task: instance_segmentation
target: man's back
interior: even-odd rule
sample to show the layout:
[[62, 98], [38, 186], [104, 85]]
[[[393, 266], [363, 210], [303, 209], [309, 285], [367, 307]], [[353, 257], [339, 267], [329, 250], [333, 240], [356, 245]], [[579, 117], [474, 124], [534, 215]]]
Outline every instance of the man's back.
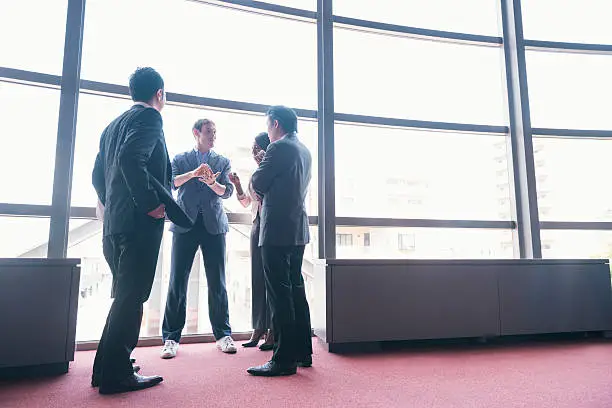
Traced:
[[133, 232], [141, 221], [148, 222], [151, 218], [146, 214], [160, 205], [160, 200], [151, 182], [150, 176], [169, 188], [170, 176], [170, 165], [163, 135], [161, 114], [155, 109], [137, 104], [109, 124], [102, 134], [100, 142], [100, 150], [96, 159], [92, 180], [99, 199], [105, 207], [104, 216], [104, 235]]
[[307, 244], [310, 239], [308, 225], [308, 219], [305, 207], [305, 201], [311, 176], [311, 167], [312, 159], [309, 151], [298, 139], [296, 133], [291, 133], [270, 145], [262, 165], [253, 176], [253, 188], [264, 197], [261, 212], [261, 224], [259, 245], [273, 245], [282, 246]]

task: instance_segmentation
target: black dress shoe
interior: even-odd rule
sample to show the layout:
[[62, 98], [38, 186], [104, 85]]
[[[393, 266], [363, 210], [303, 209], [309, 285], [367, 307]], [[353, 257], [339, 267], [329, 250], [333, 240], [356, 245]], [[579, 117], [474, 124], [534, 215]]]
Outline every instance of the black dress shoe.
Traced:
[[296, 374], [297, 369], [295, 364], [287, 365], [280, 364], [274, 361], [270, 361], [260, 366], [252, 367], [247, 370], [248, 373], [255, 376], [265, 376], [269, 377], [278, 376], [286, 376]]
[[[99, 386], [99, 382], [97, 378], [94, 376], [92, 376], [91, 386], [94, 387], [94, 388]], [[141, 367], [138, 365], [134, 365], [133, 368], [134, 373], [138, 373], [140, 371]], [[132, 359], [130, 360], [134, 360], [134, 361], [136, 360]]]
[[297, 366], [300, 367], [307, 368], [312, 367], [312, 357], [311, 355], [297, 361]]
[[262, 351], [268, 351], [273, 350], [274, 346], [274, 344], [264, 343], [260, 345], [259, 348]]
[[257, 329], [253, 331], [251, 338], [248, 342], [242, 344], [243, 347], [247, 347], [248, 348], [252, 347], [256, 347], [259, 342], [260, 339], [266, 334], [266, 330], [258, 329]]
[[133, 375], [120, 382], [104, 384], [100, 385], [99, 393], [105, 395], [136, 391], [150, 388], [161, 383], [164, 379], [160, 376], [142, 376], [138, 374], [133, 374]]

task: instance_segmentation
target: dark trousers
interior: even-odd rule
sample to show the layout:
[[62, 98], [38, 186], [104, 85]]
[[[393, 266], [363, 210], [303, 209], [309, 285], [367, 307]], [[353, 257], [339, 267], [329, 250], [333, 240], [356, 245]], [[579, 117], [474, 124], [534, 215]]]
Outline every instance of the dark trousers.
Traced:
[[143, 305], [149, 297], [155, 274], [161, 241], [163, 233], [163, 220], [151, 220], [143, 221], [136, 232], [128, 234], [117, 234], [104, 237], [103, 242], [103, 249], [104, 255], [113, 275], [112, 303], [94, 361], [93, 374], [100, 384], [118, 382], [133, 374], [130, 356], [138, 341], [143, 313]]
[[260, 222], [259, 216], [257, 216], [252, 227], [250, 240], [251, 258], [252, 295], [252, 325], [255, 330], [265, 330], [271, 328], [271, 320], [270, 311], [267, 298], [264, 270], [261, 247], [258, 244], [259, 240]]
[[301, 271], [305, 246], [261, 246], [267, 293], [269, 301], [276, 343], [272, 360], [282, 364], [292, 364], [312, 354], [311, 325], [309, 307], [306, 296], [304, 282]]
[[214, 335], [217, 340], [225, 336], [231, 335], [231, 328], [229, 322], [228, 299], [226, 288], [225, 268], [226, 242], [225, 234], [211, 235], [205, 228], [199, 216], [195, 226], [189, 231], [185, 233], [173, 233], [170, 281], [162, 329], [163, 340], [173, 340], [179, 343], [186, 318], [186, 301], [189, 276], [198, 247], [201, 247], [208, 288], [208, 296], [209, 316]]

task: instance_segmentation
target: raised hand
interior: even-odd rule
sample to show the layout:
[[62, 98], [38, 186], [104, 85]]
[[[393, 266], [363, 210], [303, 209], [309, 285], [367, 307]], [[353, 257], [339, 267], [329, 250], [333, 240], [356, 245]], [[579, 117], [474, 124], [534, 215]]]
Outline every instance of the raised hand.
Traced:
[[200, 181], [210, 186], [212, 186], [216, 181], [216, 180], [221, 173], [219, 172], [218, 172], [214, 174], [207, 174], [202, 177], [199, 178]]
[[244, 193], [239, 176], [234, 172], [233, 172], [228, 175], [229, 179], [235, 186], [238, 196], [242, 196], [245, 194]]
[[195, 177], [199, 178], [204, 176], [208, 173], [212, 173], [209, 166], [206, 164], [200, 164], [200, 166], [194, 170], [193, 171], [193, 177]]

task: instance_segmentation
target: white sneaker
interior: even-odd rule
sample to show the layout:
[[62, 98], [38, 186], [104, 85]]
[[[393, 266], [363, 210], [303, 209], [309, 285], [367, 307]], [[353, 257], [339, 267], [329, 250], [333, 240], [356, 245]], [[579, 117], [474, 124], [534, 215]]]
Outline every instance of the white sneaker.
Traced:
[[167, 340], [164, 345], [162, 349], [161, 356], [162, 359], [170, 359], [176, 357], [177, 351], [178, 351], [179, 343], [173, 340]]
[[216, 341], [216, 345], [219, 350], [225, 353], [232, 354], [236, 353], [237, 349], [235, 345], [231, 336], [226, 336]]

